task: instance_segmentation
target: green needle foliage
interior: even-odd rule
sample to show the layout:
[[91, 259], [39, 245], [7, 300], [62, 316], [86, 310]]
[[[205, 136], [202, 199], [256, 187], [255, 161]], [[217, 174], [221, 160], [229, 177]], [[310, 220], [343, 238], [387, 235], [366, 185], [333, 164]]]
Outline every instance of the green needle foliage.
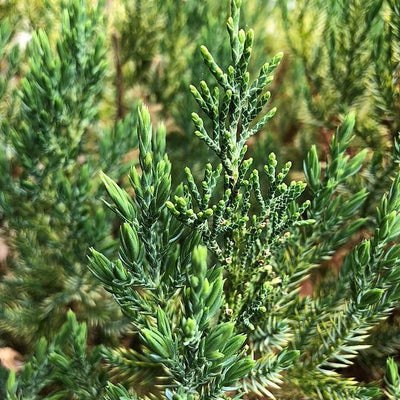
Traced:
[[[203, 247], [196, 247], [199, 238], [194, 234], [182, 239], [183, 227], [167, 210], [165, 203], [171, 194], [170, 164], [165, 153], [165, 129], [161, 125], [153, 135], [148, 111], [143, 107], [139, 112], [138, 130], [141, 174], [135, 168], [131, 169], [130, 180], [135, 192], [135, 201], [131, 201], [127, 193], [106, 176], [102, 177], [109, 195], [113, 202], [109, 206], [124, 222], [120, 230], [121, 245], [118, 260], [113, 262], [93, 249], [90, 261], [92, 271], [112, 294], [124, 312], [132, 321], [138, 331], [142, 347], [138, 355], [131, 354], [130, 380], [133, 374], [141, 375], [141, 366], [154, 370], [153, 364], [159, 365], [158, 371], [161, 375], [148, 384], [160, 381], [163, 386], [176, 381], [176, 394], [192, 393], [207, 398], [212, 398], [234, 387], [237, 380], [247, 374], [252, 366], [252, 361], [243, 355], [245, 350], [240, 350], [246, 337], [234, 334], [234, 325], [230, 322], [216, 323], [215, 317], [222, 305], [223, 293], [222, 268], [207, 268], [207, 250]], [[118, 358], [124, 357], [124, 350], [107, 352], [108, 361], [118, 369]]]
[[387, 360], [385, 380], [386, 388], [385, 394], [389, 400], [395, 400], [400, 398], [400, 385], [398, 369], [397, 365], [393, 359], [389, 359]]
[[[99, 171], [109, 160], [114, 164], [109, 172], [118, 175], [122, 166], [118, 159], [132, 146], [136, 145], [131, 115], [98, 138], [97, 148], [108, 155], [101, 162], [90, 148], [89, 131], [96, 125], [98, 105], [104, 82], [106, 68], [104, 35], [100, 32], [103, 21], [101, 9], [90, 7], [85, 0], [67, 1], [62, 10], [61, 32], [53, 43], [42, 29], [33, 34], [28, 50], [28, 69], [20, 84], [16, 97], [17, 111], [14, 119], [9, 121], [6, 116], [2, 117], [1, 147], [5, 150], [2, 154], [2, 193], [0, 208], [5, 223], [3, 229], [14, 256], [8, 260], [9, 271], [1, 281], [0, 330], [3, 338], [12, 338], [20, 348], [34, 344], [42, 335], [51, 338], [64, 322], [67, 308], [72, 308], [80, 320], [86, 321], [91, 328], [99, 328], [99, 335], [116, 335], [124, 325], [117, 308], [105, 295], [104, 291], [86, 268], [87, 245], [97, 243], [105, 251], [113, 251], [112, 226], [112, 215], [105, 213], [96, 197], [99, 192], [100, 181], [97, 177]], [[115, 150], [114, 145], [123, 128], [126, 144]], [[3, 29], [8, 28], [5, 21]]]
[[[311, 1], [297, 0], [294, 8], [289, 1], [279, 0], [279, 5], [287, 44], [294, 58], [294, 77], [304, 100], [304, 105], [298, 118], [305, 123], [307, 132], [314, 141], [327, 142], [327, 137], [350, 110], [357, 110], [357, 123], [355, 131], [362, 141], [374, 151], [375, 156], [368, 180], [368, 190], [374, 200], [379, 199], [389, 184], [388, 176], [392, 177], [393, 163], [398, 147], [396, 143], [399, 131], [398, 110], [398, 47], [399, 7], [396, 1], [369, 0], [361, 2], [357, 0], [346, 0], [337, 2]], [[369, 215], [373, 214], [377, 201], [370, 201]]]
[[[314, 146], [303, 163], [312, 201], [298, 202], [306, 186], [301, 182], [284, 183], [291, 166], [287, 162], [279, 172], [275, 155], [271, 154], [264, 169], [265, 181], [261, 181], [258, 170], [251, 169], [252, 159], [246, 157], [246, 142], [263, 127], [275, 113], [275, 109], [266, 109], [270, 94], [266, 89], [281, 58], [280, 54], [263, 66], [257, 78], [252, 83], [247, 69], [253, 42], [253, 32], [239, 29], [240, 1], [232, 1], [228, 29], [231, 47], [231, 63], [224, 72], [205, 46], [201, 48], [204, 61], [219, 86], [211, 88], [204, 81], [190, 90], [203, 112], [211, 121], [211, 129], [207, 129], [202, 116], [192, 114], [197, 136], [214, 152], [220, 161], [219, 165], [206, 164], [203, 182], [197, 184], [190, 170], [186, 168], [186, 183], [175, 194], [171, 193], [169, 169], [165, 165], [164, 146], [157, 144], [161, 129], [151, 140], [151, 129], [146, 109], [139, 113], [139, 137], [141, 177], [134, 168], [130, 174], [135, 200], [108, 178], [104, 178], [107, 191], [113, 202], [110, 206], [122, 220], [120, 258], [114, 262], [92, 250], [91, 270], [105, 285], [137, 327], [141, 344], [139, 353], [130, 355], [131, 374], [140, 377], [140, 364], [149, 369], [152, 362], [160, 367], [148, 372], [153, 376], [157, 372], [157, 390], [164, 390], [165, 398], [215, 398], [224, 391], [233, 390], [269, 396], [302, 396], [325, 399], [374, 398], [380, 394], [377, 386], [364, 386], [342, 376], [338, 370], [349, 366], [360, 351], [368, 347], [366, 340], [372, 328], [389, 315], [398, 301], [399, 292], [397, 246], [392, 242], [399, 236], [398, 221], [400, 178], [394, 179], [389, 194], [382, 197], [374, 222], [374, 234], [353, 249], [346, 258], [334, 286], [326, 282], [317, 286], [317, 297], [299, 298], [300, 285], [307, 273], [327, 259], [367, 222], [358, 216], [367, 196], [365, 188], [353, 194], [340, 191], [361, 170], [367, 151], [350, 158], [346, 153], [351, 142], [355, 119], [353, 114], [348, 116], [331, 140], [330, 154], [323, 172]], [[109, 386], [109, 399], [129, 396], [121, 386]], [[108, 362], [122, 360], [124, 350], [107, 352]], [[246, 339], [253, 361], [237, 353]], [[174, 264], [175, 276], [169, 272], [168, 262]], [[173, 220], [181, 222], [172, 230], [168, 228]], [[204, 247], [196, 247], [199, 241], [209, 249], [208, 259]], [[306, 210], [310, 218], [303, 216]]]
[[30, 359], [16, 379], [15, 371], [10, 372], [6, 384], [7, 400], [70, 399], [78, 398], [83, 400], [98, 399], [104, 392], [108, 376], [100, 369], [101, 356], [100, 349], [96, 348], [88, 352], [87, 345], [87, 328], [84, 323], [79, 324], [71, 310], [67, 315], [67, 321], [56, 335], [51, 342], [47, 342], [45, 338], [40, 338]]
[[[280, 163], [274, 153], [264, 154], [263, 168], [249, 156], [251, 144], [277, 112], [268, 104], [271, 97], [268, 87], [279, 73], [282, 56], [280, 52], [253, 74], [251, 56], [255, 43], [253, 31], [241, 29], [241, 0], [231, 0], [227, 26], [229, 55], [222, 59], [203, 45], [199, 50], [210, 76], [189, 88], [201, 111], [191, 114], [196, 136], [209, 154], [208, 161], [184, 170], [184, 182], [176, 181], [167, 149], [167, 129], [162, 123], [153, 129], [149, 108], [142, 106], [123, 117], [117, 105], [118, 122], [98, 135], [98, 144], [90, 140], [97, 126], [99, 98], [106, 73], [105, 40], [98, 30], [102, 23], [100, 8], [92, 8], [83, 0], [69, 0], [62, 18], [62, 31], [53, 43], [43, 31], [34, 34], [28, 53], [29, 67], [21, 83], [15, 119], [3, 124], [4, 172], [18, 168], [18, 175], [3, 173], [4, 186], [0, 205], [14, 255], [10, 262], [10, 270], [2, 279], [0, 327], [5, 341], [24, 335], [34, 349], [20, 373], [1, 371], [5, 398], [10, 399], [204, 400], [238, 398], [367, 400], [400, 398], [398, 369], [394, 359], [400, 347], [397, 309], [400, 298], [400, 200], [399, 143], [395, 131], [389, 146], [378, 137], [376, 151], [357, 150], [356, 134], [370, 144], [359, 118], [374, 82], [376, 103], [384, 107], [390, 132], [397, 129], [396, 115], [397, 85], [392, 70], [397, 68], [398, 8], [396, 2], [368, 1], [364, 8], [358, 0], [329, 3], [318, 16], [315, 7], [323, 2], [298, 1], [301, 37], [289, 30], [293, 15], [287, 2], [280, 2], [289, 45], [301, 60], [309, 89], [308, 108], [314, 119], [332, 131], [322, 162], [318, 145], [312, 145], [303, 160], [305, 182], [293, 179], [292, 163]], [[148, 79], [143, 40], [159, 44], [155, 29], [163, 23], [160, 2], [125, 4], [132, 27], [147, 34], [133, 42], [125, 29], [122, 43], [139, 55], [133, 72], [135, 79]], [[130, 167], [127, 184], [120, 176], [129, 169], [119, 160], [132, 147], [138, 147], [137, 160]], [[356, 363], [380, 372], [368, 382], [348, 368]], [[108, 196], [105, 202], [119, 224], [99, 204], [101, 178]], [[313, 54], [300, 39], [319, 36]], [[0, 31], [6, 49], [10, 30], [6, 22]], [[373, 37], [383, 41], [380, 49], [372, 52], [369, 40]], [[321, 105], [318, 95], [332, 90], [333, 94]], [[381, 70], [383, 54], [388, 54], [388, 69]], [[173, 98], [178, 83], [164, 99]], [[119, 341], [122, 328], [130, 335]], [[306, 279], [313, 288], [304, 294]], [[113, 346], [101, 334], [113, 337]], [[375, 65], [367, 62], [373, 53]], [[117, 245], [111, 233], [120, 236]], [[380, 9], [387, 18], [380, 20]], [[374, 67], [381, 79], [374, 78]]]
[[[368, 107], [366, 100], [371, 72], [371, 60], [373, 48], [378, 46], [371, 40], [381, 28], [381, 20], [379, 12], [383, 4], [383, 0], [370, 0], [363, 2], [356, 0], [346, 0], [337, 2], [309, 1], [300, 0], [296, 2], [296, 8], [291, 11], [289, 2], [282, 0], [279, 3], [288, 44], [291, 50], [301, 64], [304, 71], [306, 104], [309, 112], [315, 120], [327, 127], [329, 123], [335, 123], [341, 113], [347, 113], [351, 108], [356, 107], [362, 112], [363, 108]], [[370, 140], [376, 140], [379, 135], [374, 135]], [[365, 135], [366, 131], [360, 131]]]

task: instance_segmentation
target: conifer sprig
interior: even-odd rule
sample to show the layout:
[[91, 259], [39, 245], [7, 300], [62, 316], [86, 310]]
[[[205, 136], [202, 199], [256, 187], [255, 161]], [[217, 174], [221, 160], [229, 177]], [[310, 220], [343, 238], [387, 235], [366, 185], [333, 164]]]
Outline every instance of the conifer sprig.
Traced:
[[[202, 80], [198, 88], [191, 86], [192, 94], [206, 116], [211, 120], [212, 128], [207, 132], [203, 119], [196, 113], [192, 114], [197, 136], [217, 155], [221, 163], [215, 167], [207, 163], [202, 183], [197, 185], [189, 168], [185, 169], [187, 183], [184, 187], [184, 195], [166, 203], [172, 214], [194, 231], [199, 231], [203, 241], [229, 273], [228, 280], [227, 307], [233, 310], [232, 320], [239, 318], [245, 329], [255, 329], [251, 320], [262, 316], [268, 295], [263, 283], [273, 271], [269, 265], [274, 253], [284, 245], [294, 227], [313, 223], [300, 218], [310, 202], [299, 205], [295, 202], [305, 189], [305, 183], [292, 181], [289, 186], [284, 181], [291, 167], [291, 162], [286, 163], [281, 171], [277, 170], [277, 161], [274, 154], [270, 154], [263, 172], [264, 179], [260, 178], [258, 170], [251, 168], [253, 160], [245, 157], [247, 150], [246, 141], [261, 129], [275, 114], [276, 108], [264, 111], [271, 94], [265, 89], [273, 78], [273, 74], [280, 62], [282, 54], [276, 56], [262, 67], [257, 78], [251, 83], [248, 68], [254, 36], [252, 29], [247, 32], [239, 28], [240, 1], [231, 1], [231, 13], [227, 25], [231, 46], [231, 64], [224, 72], [204, 45], [200, 48], [205, 64], [218, 83], [218, 87], [211, 88]], [[249, 281], [248, 289], [239, 293], [237, 289], [243, 281]], [[266, 195], [262, 193], [265, 181], [267, 185]], [[217, 196], [222, 190], [222, 197]]]
[[[41, 338], [36, 345], [33, 353], [21, 372], [17, 376], [14, 370], [10, 372], [6, 385], [6, 400], [37, 400], [43, 398], [41, 393], [48, 392], [47, 399], [68, 398], [76, 397], [83, 400], [95, 400], [102, 396], [105, 390], [107, 380], [107, 376], [100, 366], [101, 359], [99, 347], [89, 350], [87, 343], [87, 324], [79, 324], [71, 310], [67, 316], [67, 320], [52, 341], [48, 342], [45, 338]], [[75, 374], [78, 369], [80, 374]]]
[[[1, 189], [0, 207], [5, 223], [5, 236], [14, 256], [7, 261], [11, 271], [1, 282], [1, 332], [5, 335], [15, 335], [29, 347], [42, 336], [52, 337], [65, 321], [65, 309], [73, 306], [79, 319], [84, 319], [91, 326], [116, 334], [125, 323], [117, 317], [119, 312], [86, 267], [87, 243], [97, 243], [106, 253], [112, 249], [110, 216], [105, 213], [95, 198], [100, 185], [97, 175], [99, 166], [97, 160], [86, 147], [87, 133], [97, 122], [97, 108], [104, 83], [106, 67], [105, 56], [105, 39], [100, 27], [103, 23], [102, 7], [92, 7], [84, 0], [71, 0], [63, 3], [60, 36], [52, 37], [42, 29], [34, 32], [27, 51], [28, 68], [15, 97], [17, 106], [14, 119], [6, 122], [2, 117], [1, 147], [7, 150], [1, 154], [3, 172], [9, 171], [8, 181]], [[131, 132], [127, 131], [127, 145], [132, 137]], [[17, 300], [14, 293], [19, 293]]]
[[387, 360], [386, 369], [386, 374], [384, 379], [386, 386], [385, 394], [389, 400], [396, 400], [400, 399], [400, 380], [399, 376], [398, 367], [394, 360], [392, 358]]
[[[133, 167], [130, 174], [131, 184], [134, 190], [134, 200], [110, 178], [102, 176], [112, 203], [107, 205], [123, 220], [119, 258], [115, 263], [93, 249], [90, 261], [92, 271], [102, 282], [137, 328], [143, 345], [142, 355], [133, 360], [132, 371], [136, 369], [134, 364], [143, 365], [143, 361], [159, 365], [159, 372], [165, 376], [158, 378], [163, 385], [175, 383], [176, 396], [191, 393], [205, 399], [212, 398], [235, 387], [236, 382], [251, 370], [253, 363], [241, 349], [246, 337], [234, 334], [234, 325], [230, 322], [215, 324], [215, 319], [223, 304], [223, 281], [221, 268], [207, 269], [207, 253], [205, 248], [194, 248], [198, 238], [192, 235], [179, 242], [183, 226], [165, 209], [165, 200], [171, 195], [170, 184], [170, 164], [165, 154], [165, 130], [161, 127], [153, 134], [147, 109], [143, 107], [139, 112], [138, 132], [140, 173]], [[118, 357], [116, 352], [108, 357], [111, 362]], [[180, 311], [170, 323], [171, 312]], [[119, 388], [111, 388], [115, 393]]]
[[139, 164], [141, 172], [132, 166], [130, 173], [130, 182], [135, 194], [134, 200], [110, 178], [103, 174], [102, 178], [112, 203], [106, 203], [123, 222], [120, 229], [121, 246], [119, 252], [119, 259], [114, 262], [93, 249], [90, 261], [92, 271], [115, 297], [124, 311], [132, 318], [137, 318], [141, 315], [152, 315], [159, 305], [163, 305], [183, 285], [184, 279], [183, 271], [184, 266], [174, 265], [177, 248], [176, 242], [182, 232], [182, 226], [166, 211], [165, 204], [170, 195], [171, 189], [170, 163], [165, 153], [165, 129], [162, 125], [153, 133], [148, 110], [143, 106], [138, 112]]

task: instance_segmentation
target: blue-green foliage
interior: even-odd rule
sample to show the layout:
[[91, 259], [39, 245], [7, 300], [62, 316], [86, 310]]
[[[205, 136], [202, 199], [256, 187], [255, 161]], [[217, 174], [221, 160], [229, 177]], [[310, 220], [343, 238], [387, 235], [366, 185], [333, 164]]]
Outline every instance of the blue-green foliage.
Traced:
[[[252, 77], [248, 68], [254, 43], [254, 31], [240, 29], [241, 0], [231, 0], [227, 26], [231, 58], [221, 65], [204, 45], [200, 51], [211, 78], [189, 88], [201, 111], [192, 115], [196, 135], [210, 151], [210, 162], [202, 167], [204, 180], [198, 179], [198, 172], [185, 168], [185, 182], [175, 182], [167, 152], [167, 130], [161, 123], [153, 130], [149, 109], [143, 105], [100, 135], [99, 160], [86, 151], [86, 135], [95, 127], [97, 100], [105, 72], [103, 37], [97, 33], [102, 20], [99, 9], [94, 10], [82, 0], [71, 0], [63, 17], [63, 29], [54, 50], [45, 32], [35, 34], [29, 51], [30, 67], [21, 85], [19, 119], [8, 127], [9, 161], [22, 169], [18, 176], [9, 178], [10, 190], [5, 191], [1, 204], [18, 256], [12, 261], [13, 273], [3, 278], [2, 333], [29, 334], [29, 339], [44, 334], [53, 339], [41, 339], [20, 374], [8, 373], [6, 388], [7, 399], [134, 399], [203, 400], [266, 396], [273, 399], [398, 399], [399, 379], [396, 363], [389, 358], [384, 384], [359, 382], [343, 372], [359, 355], [367, 359], [369, 346], [380, 337], [376, 332], [397, 306], [400, 296], [400, 182], [398, 167], [398, 141], [394, 141], [389, 166], [382, 181], [391, 187], [381, 195], [375, 213], [369, 212], [377, 199], [366, 190], [375, 184], [368, 174], [382, 162], [365, 150], [350, 156], [357, 116], [349, 110], [354, 102], [365, 95], [366, 87], [356, 77], [365, 73], [364, 66], [350, 60], [345, 80], [330, 82], [343, 95], [340, 111], [347, 114], [331, 138], [325, 161], [321, 162], [317, 146], [312, 146], [304, 159], [305, 182], [288, 180], [292, 163], [279, 163], [274, 153], [266, 155], [263, 169], [258, 170], [247, 152], [250, 141], [272, 118], [277, 110], [269, 105], [271, 95], [267, 88], [279, 67], [283, 54], [276, 55]], [[344, 73], [331, 56], [336, 50], [341, 57], [364, 54], [366, 31], [356, 29], [357, 50], [347, 29], [341, 38], [336, 29], [361, 15], [367, 28], [379, 29], [375, 14], [382, 6], [382, 1], [368, 1], [368, 8], [357, 10], [355, 1], [348, 10], [343, 1], [327, 10], [344, 19], [333, 21], [327, 53], [334, 78]], [[67, 308], [72, 308], [81, 319], [116, 336], [127, 325], [134, 342], [129, 346], [87, 346], [86, 324], [79, 324], [71, 311], [58, 334]], [[112, 220], [97, 202], [99, 195], [97, 173], [100, 167], [105, 171], [100, 175], [108, 195], [105, 204], [119, 220], [118, 255], [110, 234]], [[347, 244], [345, 259], [336, 261], [327, 278], [314, 279], [312, 295], [300, 295], [305, 280], [321, 265], [329, 269], [334, 253]], [[138, 161], [129, 167], [129, 186], [120, 177], [119, 158], [131, 145], [138, 146]], [[393, 355], [399, 347], [395, 329], [389, 331], [384, 356]], [[391, 0], [388, 4], [394, 36], [397, 7]], [[136, 1], [137, 19], [141, 24], [145, 5]], [[331, 110], [317, 110], [310, 99], [309, 109], [318, 117]], [[145, 74], [146, 65], [137, 65], [135, 75]], [[85, 246], [91, 247], [86, 269]], [[116, 301], [110, 302], [101, 287]], [[20, 293], [14, 303], [12, 294]]]
[[[100, 162], [90, 148], [89, 135], [96, 125], [98, 105], [105, 80], [106, 66], [102, 9], [92, 7], [83, 0], [71, 0], [62, 7], [61, 30], [58, 37], [53, 40], [41, 29], [33, 34], [27, 50], [28, 69], [21, 81], [15, 98], [16, 108], [13, 119], [2, 116], [1, 146], [4, 150], [1, 155], [2, 193], [0, 209], [5, 222], [4, 234], [14, 254], [8, 263], [11, 273], [4, 277], [1, 284], [0, 329], [2, 338], [17, 337], [28, 347], [42, 336], [52, 337], [65, 321], [65, 310], [73, 307], [79, 319], [87, 321], [90, 327], [98, 330], [106, 337], [119, 332], [124, 325], [118, 309], [104, 297], [105, 293], [86, 267], [87, 245], [96, 243], [108, 253], [113, 250], [112, 227], [112, 216], [104, 210], [98, 197], [100, 184], [99, 170], [107, 167], [101, 163], [112, 162], [110, 173], [120, 177], [121, 163], [116, 161], [131, 147], [136, 145], [134, 124], [130, 115], [101, 135], [95, 146], [109, 155]], [[125, 131], [125, 145], [114, 149], [116, 141], [121, 135], [121, 128]]]

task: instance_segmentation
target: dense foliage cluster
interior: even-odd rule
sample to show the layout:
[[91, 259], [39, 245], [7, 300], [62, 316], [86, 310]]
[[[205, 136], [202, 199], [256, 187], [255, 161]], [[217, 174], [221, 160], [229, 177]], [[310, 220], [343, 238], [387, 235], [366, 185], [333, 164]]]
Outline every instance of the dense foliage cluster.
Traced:
[[[79, 399], [131, 400], [136, 399], [201, 400], [239, 398], [368, 400], [375, 399], [400, 399], [400, 378], [396, 361], [400, 347], [400, 323], [398, 315], [400, 296], [400, 159], [399, 126], [400, 7], [396, 0], [280, 1], [216, 2], [141, 0], [93, 4], [87, 0], [48, 1], [40, 14], [34, 13], [34, 4], [15, 0], [12, 8], [0, 5], [0, 233], [10, 252], [0, 271], [0, 348], [11, 347], [23, 354], [23, 365], [18, 371], [0, 366], [0, 397], [10, 400]], [[266, 56], [279, 46], [289, 51], [290, 56]], [[229, 9], [226, 41], [220, 14]]]

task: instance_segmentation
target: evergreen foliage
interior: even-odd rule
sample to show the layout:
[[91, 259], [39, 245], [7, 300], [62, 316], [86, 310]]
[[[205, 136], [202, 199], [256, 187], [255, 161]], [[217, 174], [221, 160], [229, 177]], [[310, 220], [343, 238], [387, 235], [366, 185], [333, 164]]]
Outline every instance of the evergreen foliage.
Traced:
[[[172, 173], [173, 157], [167, 149], [168, 128], [160, 122], [153, 130], [151, 108], [140, 105], [127, 114], [118, 75], [130, 64], [131, 79], [152, 87], [151, 67], [158, 51], [164, 48], [168, 67], [161, 88], [168, 85], [168, 92], [154, 88], [155, 98], [165, 107], [176, 99], [192, 71], [178, 79], [186, 64], [175, 56], [187, 43], [186, 54], [193, 55], [188, 38], [173, 31], [189, 21], [198, 27], [196, 15], [211, 16], [212, 5], [178, 4], [176, 26], [170, 23], [174, 15], [169, 1], [123, 2], [126, 19], [120, 28], [121, 37], [114, 37], [116, 116], [113, 126], [104, 127], [99, 121], [104, 86], [109, 85], [102, 5], [92, 6], [85, 0], [67, 0], [62, 6], [60, 32], [53, 36], [40, 29], [34, 33], [25, 55], [13, 45], [11, 23], [5, 19], [0, 26], [0, 52], [5, 69], [0, 82], [1, 113], [0, 202], [3, 234], [13, 251], [0, 283], [0, 333], [3, 344], [14, 344], [28, 354], [21, 372], [1, 370], [2, 396], [8, 400], [77, 399], [131, 400], [135, 399], [202, 400], [238, 398], [370, 400], [400, 398], [398, 368], [395, 359], [399, 349], [397, 309], [400, 297], [400, 185], [397, 99], [399, 8], [395, 0], [325, 2], [313, 1], [279, 2], [287, 42], [300, 66], [308, 114], [317, 127], [327, 126], [327, 148], [311, 145], [304, 158], [302, 179], [293, 170], [291, 162], [280, 162], [274, 152], [264, 153], [262, 169], [254, 144], [259, 133], [271, 125], [277, 109], [270, 106], [270, 86], [281, 73], [282, 52], [260, 65], [251, 62], [252, 48], [258, 49], [253, 29], [241, 29], [242, 0], [231, 0], [227, 27], [229, 40], [216, 52], [202, 45], [199, 51], [209, 75], [189, 89], [200, 110], [190, 115], [208, 161], [201, 157], [181, 174]], [[368, 381], [354, 375], [353, 363], [372, 369]], [[157, 28], [168, 25], [169, 38], [159, 38]], [[137, 160], [124, 162], [124, 155], [134, 147]], [[306, 280], [312, 284], [312, 293], [302, 294]], [[222, 29], [213, 27], [212, 21], [205, 37]], [[20, 82], [13, 82], [17, 73], [24, 73]], [[296, 18], [300, 20], [297, 32], [292, 25]], [[106, 193], [105, 207], [99, 200]], [[360, 151], [360, 142], [369, 146]], [[341, 250], [346, 256], [335, 258]]]
[[89, 399], [98, 399], [104, 392], [107, 380], [106, 374], [100, 369], [101, 353], [99, 348], [94, 349], [87, 355], [87, 328], [84, 323], [79, 324], [70, 310], [67, 315], [67, 321], [50, 343], [43, 337], [36, 343], [34, 351], [29, 361], [18, 375], [17, 380], [14, 370], [10, 372], [6, 385], [7, 400], [11, 400], [64, 399], [70, 398]]
[[1, 289], [1, 332], [20, 339], [28, 347], [42, 336], [52, 337], [65, 321], [66, 308], [73, 308], [80, 319], [87, 321], [89, 326], [101, 328], [106, 335], [114, 334], [122, 328], [118, 310], [110, 301], [104, 301], [104, 291], [87, 270], [86, 263], [87, 244], [96, 243], [107, 251], [112, 251], [111, 218], [102, 208], [98, 198], [100, 180], [95, 177], [107, 161], [113, 162], [114, 175], [126, 147], [120, 147], [115, 155], [114, 141], [123, 128], [127, 147], [136, 145], [130, 117], [99, 138], [100, 153], [108, 155], [100, 161], [88, 151], [88, 133], [96, 123], [97, 107], [106, 69], [104, 36], [100, 32], [102, 21], [101, 9], [90, 8], [85, 1], [69, 1], [62, 13], [61, 32], [55, 43], [51, 43], [47, 34], [41, 30], [34, 34], [28, 50], [28, 70], [21, 82], [16, 101], [17, 110], [13, 119], [2, 118], [2, 188], [6, 188], [2, 193], [0, 207], [5, 223], [3, 227], [4, 234], [16, 256], [9, 260], [10, 272], [4, 276]]
[[[383, 197], [377, 212], [375, 234], [372, 239], [363, 242], [346, 257], [336, 287], [321, 287], [322, 298], [304, 300], [298, 297], [299, 284], [309, 270], [319, 264], [366, 222], [362, 219], [351, 220], [367, 198], [364, 189], [349, 197], [337, 192], [339, 185], [350, 180], [360, 169], [366, 155], [365, 151], [351, 158], [345, 154], [352, 138], [355, 117], [350, 114], [331, 141], [330, 156], [322, 179], [316, 149], [312, 148], [305, 161], [305, 173], [315, 200], [298, 205], [295, 200], [304, 190], [304, 184], [293, 182], [288, 187], [283, 181], [291, 165], [286, 163], [281, 172], [275, 173], [276, 159], [272, 153], [266, 166], [268, 198], [263, 198], [257, 170], [250, 171], [251, 159], [245, 159], [246, 141], [274, 115], [275, 109], [263, 112], [270, 95], [265, 89], [280, 58], [276, 57], [262, 68], [258, 78], [250, 84], [247, 69], [254, 33], [239, 30], [239, 3], [233, 1], [228, 27], [232, 51], [232, 63], [224, 73], [205, 46], [201, 49], [205, 63], [223, 91], [212, 89], [203, 81], [198, 88], [191, 86], [192, 94], [203, 111], [212, 121], [212, 131], [208, 132], [201, 117], [196, 114], [192, 115], [198, 137], [215, 153], [222, 163], [216, 167], [207, 164], [200, 191], [190, 170], [186, 168], [187, 182], [181, 196], [177, 195], [167, 205], [172, 214], [203, 242], [214, 255], [214, 261], [225, 270], [225, 303], [218, 320], [234, 324], [239, 333], [248, 335], [249, 344], [256, 343], [252, 353], [257, 362], [242, 387], [247, 391], [267, 395], [280, 384], [312, 398], [367, 398], [378, 394], [376, 387], [364, 387], [342, 377], [335, 369], [347, 367], [357, 352], [367, 347], [365, 340], [371, 328], [388, 315], [397, 301], [398, 289], [395, 260], [390, 258], [390, 270], [385, 270], [383, 261], [397, 246], [387, 247], [398, 236], [397, 221], [399, 178], [394, 181], [388, 197]], [[180, 388], [200, 398], [212, 398], [211, 394], [199, 389], [196, 377], [189, 384], [175, 370], [174, 360], [177, 350], [168, 328], [163, 327], [164, 315], [148, 307], [145, 301], [138, 301], [136, 295], [131, 295], [131, 308], [139, 313], [156, 315], [157, 329], [138, 328], [144, 346], [161, 358], [159, 362]], [[124, 258], [114, 264], [93, 251], [92, 266], [94, 272], [117, 298], [127, 299], [126, 288], [121, 296], [111, 282], [120, 281], [147, 288], [152, 286], [143, 282], [143, 270], [136, 271]], [[124, 191], [106, 179], [106, 186], [120, 216], [134, 226], [137, 212]], [[316, 221], [300, 218], [308, 205], [310, 215], [317, 218], [316, 237], [326, 237], [320, 246], [307, 227]], [[192, 257], [190, 285], [201, 285], [201, 272], [197, 271]], [[200, 335], [203, 325], [195, 317], [191, 331], [193, 336]], [[139, 205], [143, 188], [137, 187], [138, 177], [131, 179]], [[214, 315], [212, 306], [207, 317], [207, 303], [202, 304], [202, 318], [208, 319]], [[139, 248], [142, 228], [138, 228], [132, 248]], [[146, 172], [142, 145], [140, 157], [143, 177]], [[222, 360], [226, 358], [222, 340], [219, 345]], [[159, 192], [157, 180], [153, 180], [154, 195]], [[141, 142], [143, 135], [151, 129], [141, 129], [138, 133]], [[184, 311], [188, 302], [183, 291], [182, 300]], [[174, 342], [188, 344], [187, 336]], [[112, 387], [111, 392], [118, 393], [121, 389]], [[214, 281], [207, 279], [212, 291]], [[122, 245], [127, 242], [122, 235]], [[161, 282], [153, 291], [163, 286]], [[190, 359], [184, 352], [183, 359]]]

